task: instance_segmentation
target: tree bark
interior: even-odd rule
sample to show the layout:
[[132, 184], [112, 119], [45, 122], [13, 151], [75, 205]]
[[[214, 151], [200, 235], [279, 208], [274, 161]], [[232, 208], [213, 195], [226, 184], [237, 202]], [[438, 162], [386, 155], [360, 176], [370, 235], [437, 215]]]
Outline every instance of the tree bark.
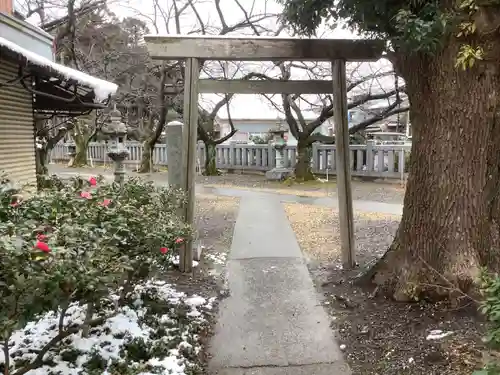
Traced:
[[141, 159], [140, 167], [139, 168], [138, 173], [149, 173], [153, 172], [153, 163], [152, 165], [154, 146], [152, 148], [150, 140], [143, 142], [143, 151]]
[[294, 171], [296, 181], [308, 181], [316, 179], [311, 169], [312, 149], [312, 144], [299, 140], [297, 144], [297, 159]]
[[473, 68], [463, 71], [454, 67], [460, 43], [452, 39], [445, 50], [433, 57], [416, 54], [408, 56], [396, 55], [396, 66], [406, 81], [411, 107], [413, 138], [408, 178], [402, 219], [393, 243], [384, 256], [375, 266], [368, 275], [371, 281], [378, 285], [380, 291], [399, 301], [453, 299], [475, 291], [475, 282], [482, 266], [498, 271], [500, 252], [500, 105], [500, 69], [496, 62], [500, 56], [500, 46], [490, 46], [490, 55], [496, 57], [490, 62], [477, 62]]
[[205, 156], [204, 175], [207, 176], [216, 176], [220, 175], [220, 174], [217, 168], [216, 161], [216, 144], [211, 142], [205, 142]]
[[36, 159], [36, 171], [37, 175], [47, 175], [48, 173], [48, 166], [47, 168], [48, 160], [48, 155], [50, 154], [51, 150], [47, 150], [47, 145], [43, 145], [43, 147], [39, 148], [37, 146], [35, 155]]
[[72, 164], [71, 167], [76, 167], [87, 166], [88, 164], [87, 154], [89, 141], [85, 136], [76, 136], [75, 135], [74, 140], [76, 147], [76, 153]]

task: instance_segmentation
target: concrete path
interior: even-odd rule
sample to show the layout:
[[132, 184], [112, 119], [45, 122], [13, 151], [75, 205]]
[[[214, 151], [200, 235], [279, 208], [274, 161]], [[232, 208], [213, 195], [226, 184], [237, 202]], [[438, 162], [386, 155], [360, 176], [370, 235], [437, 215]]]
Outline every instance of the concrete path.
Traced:
[[331, 375], [350, 374], [331, 329], [328, 316], [320, 302], [320, 298], [314, 287], [303, 257], [280, 201], [274, 197], [265, 194], [242, 197], [227, 268], [230, 295], [221, 302], [218, 322], [210, 347], [211, 358], [210, 367], [213, 375]]

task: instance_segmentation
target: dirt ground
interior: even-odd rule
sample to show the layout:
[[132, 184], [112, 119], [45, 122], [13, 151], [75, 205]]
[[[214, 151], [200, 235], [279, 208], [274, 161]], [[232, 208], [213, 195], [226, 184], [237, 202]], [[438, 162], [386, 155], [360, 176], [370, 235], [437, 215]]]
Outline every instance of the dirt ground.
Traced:
[[[211, 297], [223, 298], [225, 294], [223, 271], [226, 259], [231, 246], [232, 236], [239, 206], [239, 198], [209, 195], [203, 195], [197, 194], [196, 220], [199, 236], [199, 240], [203, 246], [202, 259], [193, 270], [193, 275], [183, 275], [177, 270], [173, 270], [166, 275], [170, 283], [175, 284], [178, 290], [191, 294], [197, 294], [206, 298]], [[199, 332], [205, 345], [212, 334], [212, 330], [217, 317], [217, 304], [214, 305], [211, 323], [205, 332]], [[205, 351], [201, 356], [205, 366], [209, 361]]]
[[327, 208], [309, 206], [292, 203], [285, 206], [287, 213], [300, 245], [309, 260], [309, 267], [318, 289], [323, 293], [325, 306], [331, 315], [333, 328], [338, 331], [340, 343], [354, 375], [469, 375], [481, 365], [481, 353], [484, 348], [481, 339], [485, 330], [484, 324], [475, 306], [467, 306], [457, 309], [443, 304], [434, 305], [423, 303], [408, 304], [398, 303], [379, 297], [372, 297], [373, 290], [366, 290], [354, 285], [352, 281], [359, 273], [382, 255], [392, 239], [398, 225], [399, 217], [375, 214], [358, 214], [355, 218], [358, 269], [350, 272], [343, 272], [340, 267], [339, 238], [337, 231], [338, 218]]
[[[266, 180], [265, 176], [256, 174], [224, 174], [220, 176], [197, 176], [197, 183], [202, 184], [208, 187], [225, 187], [268, 191], [270, 190], [277, 193], [316, 197], [332, 196], [336, 196], [337, 192], [337, 186], [335, 178], [328, 180], [321, 178], [315, 181], [311, 181], [300, 183], [291, 181], [279, 182]], [[386, 181], [382, 180], [372, 181], [364, 181], [357, 179], [353, 179], [352, 186], [353, 199], [358, 200], [368, 200], [381, 202], [402, 204], [405, 190], [403, 185], [398, 181]]]
[[[335, 178], [327, 180], [323, 178], [313, 181], [301, 183], [291, 181], [283, 182], [276, 182], [267, 180], [263, 174], [230, 174], [226, 173], [219, 176], [208, 176], [196, 175], [196, 183], [210, 187], [222, 187], [236, 189], [245, 189], [271, 191], [277, 193], [316, 197], [332, 196], [336, 196], [337, 188]], [[405, 190], [403, 184], [398, 180], [387, 180], [367, 181], [354, 178], [352, 182], [352, 187], [353, 199], [358, 200], [368, 200], [381, 202], [402, 204]], [[100, 174], [112, 174], [112, 169], [108, 166], [96, 166], [92, 168], [69, 168], [62, 164], [52, 164], [48, 166], [51, 173], [71, 172], [85, 174], [93, 173], [97, 175]], [[137, 174], [128, 165], [127, 175], [132, 176], [137, 176], [157, 182], [165, 182], [167, 179], [167, 174], [165, 170], [161, 170], [155, 173]]]

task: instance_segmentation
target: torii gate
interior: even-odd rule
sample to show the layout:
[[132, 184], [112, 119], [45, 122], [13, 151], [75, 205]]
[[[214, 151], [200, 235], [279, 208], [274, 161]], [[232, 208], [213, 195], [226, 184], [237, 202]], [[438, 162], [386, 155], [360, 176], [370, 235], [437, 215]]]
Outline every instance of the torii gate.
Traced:
[[[370, 40], [320, 39], [306, 39], [274, 37], [171, 35], [164, 36], [147, 35], [145, 39], [150, 57], [155, 60], [185, 60], [184, 103], [184, 123], [182, 157], [183, 170], [182, 185], [188, 196], [188, 202], [183, 211], [184, 221], [193, 225], [194, 216], [198, 107], [198, 93], [238, 93], [243, 94], [284, 93], [288, 94], [295, 93], [310, 94], [333, 93], [333, 106], [336, 144], [336, 162], [342, 259], [344, 268], [351, 268], [355, 266], [355, 252], [349, 147], [347, 92], [346, 83], [346, 61], [375, 61], [381, 58], [384, 47], [383, 41]], [[328, 61], [332, 63], [332, 81], [322, 80], [257, 81], [253, 80], [198, 79], [200, 63], [206, 60], [242, 61]], [[192, 268], [192, 243], [187, 242], [181, 252], [180, 266], [181, 272], [190, 272]]]

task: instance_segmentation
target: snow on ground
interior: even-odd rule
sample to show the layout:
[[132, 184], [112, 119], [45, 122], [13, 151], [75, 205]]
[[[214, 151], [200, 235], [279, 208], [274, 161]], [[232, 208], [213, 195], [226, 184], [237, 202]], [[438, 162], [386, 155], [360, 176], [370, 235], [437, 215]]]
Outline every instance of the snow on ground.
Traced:
[[439, 340], [444, 338], [454, 333], [450, 331], [446, 332], [445, 332], [441, 330], [437, 329], [435, 330], [431, 330], [427, 336], [426, 339], [429, 340]]
[[225, 253], [207, 253], [203, 256], [207, 259], [211, 261], [215, 264], [223, 265], [226, 263], [227, 259], [227, 254]]
[[[172, 264], [176, 265], [178, 266], [180, 262], [180, 257], [179, 255], [175, 255], [172, 260]], [[192, 266], [195, 267], [197, 267], [199, 264], [200, 263], [194, 260], [193, 261]]]
[[[161, 281], [150, 281], [135, 288], [127, 306], [121, 307], [116, 315], [106, 320], [104, 324], [91, 329], [89, 337], [83, 338], [80, 333], [69, 336], [56, 350], [49, 351], [44, 358], [48, 364], [37, 369], [28, 371], [26, 375], [74, 375], [97, 374], [107, 375], [121, 373], [136, 375], [169, 374], [186, 375], [196, 373], [202, 370], [196, 362], [201, 349], [199, 332], [207, 322], [207, 317], [213, 307], [214, 298], [206, 299], [199, 296], [189, 296], [175, 290], [173, 286]], [[36, 353], [58, 333], [58, 314], [48, 313], [35, 322], [31, 322], [22, 330], [16, 331], [10, 341], [10, 362], [18, 368], [36, 358]], [[65, 321], [66, 327], [84, 322], [86, 308], [74, 303], [68, 310]], [[4, 355], [0, 352], [0, 364], [4, 363]]]

